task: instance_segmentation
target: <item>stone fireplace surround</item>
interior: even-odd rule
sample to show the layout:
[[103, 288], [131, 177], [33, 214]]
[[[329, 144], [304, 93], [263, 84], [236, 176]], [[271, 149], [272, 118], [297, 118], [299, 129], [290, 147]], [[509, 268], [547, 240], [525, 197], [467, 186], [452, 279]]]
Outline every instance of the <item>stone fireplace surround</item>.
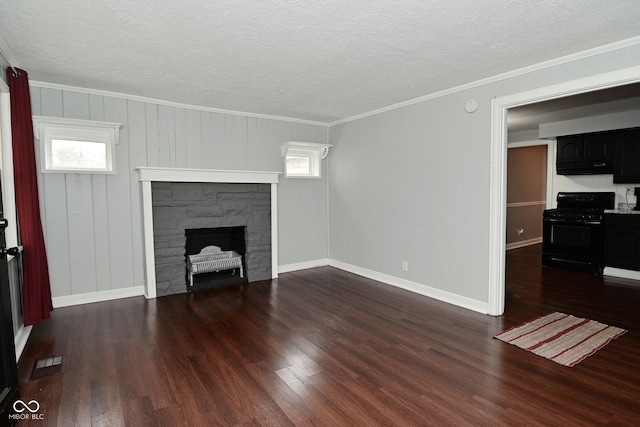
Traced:
[[271, 205], [270, 209], [271, 231], [271, 278], [277, 278], [278, 265], [277, 252], [277, 187], [279, 172], [241, 171], [230, 171], [195, 169], [159, 168], [141, 167], [137, 169], [139, 176], [139, 180], [142, 184], [143, 220], [145, 255], [145, 270], [146, 274], [145, 293], [146, 298], [155, 298], [158, 294], [156, 279], [156, 261], [154, 237], [154, 222], [152, 190], [154, 183], [205, 183], [270, 184], [270, 193]]

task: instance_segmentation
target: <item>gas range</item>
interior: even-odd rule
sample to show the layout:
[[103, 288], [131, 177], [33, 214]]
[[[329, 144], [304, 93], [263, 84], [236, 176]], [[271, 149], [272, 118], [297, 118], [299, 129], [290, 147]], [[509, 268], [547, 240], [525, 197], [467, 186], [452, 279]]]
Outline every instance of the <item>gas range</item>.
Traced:
[[557, 197], [557, 208], [545, 210], [543, 214], [543, 252], [542, 261], [543, 265], [600, 273], [603, 265], [602, 249], [603, 245], [603, 229], [602, 224], [605, 209], [613, 209], [615, 202], [615, 192], [560, 192]]

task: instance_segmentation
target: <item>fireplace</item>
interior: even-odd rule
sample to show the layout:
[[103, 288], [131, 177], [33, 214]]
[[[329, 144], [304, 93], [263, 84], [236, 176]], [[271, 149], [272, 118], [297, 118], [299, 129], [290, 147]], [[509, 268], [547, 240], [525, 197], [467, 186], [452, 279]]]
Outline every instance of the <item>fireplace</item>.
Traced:
[[146, 275], [145, 296], [150, 299], [160, 295], [186, 292], [185, 282], [186, 230], [234, 227], [245, 227], [244, 233], [246, 246], [242, 262], [248, 282], [277, 278], [277, 194], [278, 172], [228, 171], [144, 167], [137, 168], [142, 186], [142, 197]]
[[247, 270], [246, 259], [246, 226], [237, 226], [235, 227], [225, 227], [186, 229], [185, 260], [187, 274], [186, 287], [187, 291], [192, 291], [248, 282], [247, 276], [243, 273]]

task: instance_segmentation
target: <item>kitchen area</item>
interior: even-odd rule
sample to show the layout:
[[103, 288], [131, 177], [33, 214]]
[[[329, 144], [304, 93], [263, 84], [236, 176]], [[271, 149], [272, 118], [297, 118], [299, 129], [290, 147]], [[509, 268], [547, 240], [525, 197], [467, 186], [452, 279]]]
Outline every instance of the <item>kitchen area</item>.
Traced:
[[[557, 207], [543, 212], [543, 265], [601, 273], [605, 267], [623, 270], [640, 271], [640, 215], [640, 207], [636, 202], [640, 194], [640, 127], [557, 137], [556, 145], [556, 174], [569, 177], [580, 175], [605, 175], [612, 180], [612, 185], [639, 185], [625, 188], [623, 200], [616, 202], [616, 191], [572, 192], [557, 192]], [[608, 271], [613, 275], [626, 275], [624, 271]]]
[[[517, 219], [518, 205], [544, 204], [535, 215], [542, 211], [540, 234], [537, 241], [529, 236], [527, 242], [542, 243], [542, 266], [573, 270], [608, 276], [639, 280], [640, 284], [640, 175], [640, 85], [629, 85], [617, 88], [516, 108], [509, 112], [509, 141], [510, 153], [528, 145], [541, 146], [547, 153], [546, 171], [541, 184], [543, 188], [542, 202], [527, 202], [507, 203], [507, 226], [515, 229], [507, 231], [508, 240], [511, 231], [521, 234], [525, 228]], [[507, 240], [507, 249], [518, 244]]]

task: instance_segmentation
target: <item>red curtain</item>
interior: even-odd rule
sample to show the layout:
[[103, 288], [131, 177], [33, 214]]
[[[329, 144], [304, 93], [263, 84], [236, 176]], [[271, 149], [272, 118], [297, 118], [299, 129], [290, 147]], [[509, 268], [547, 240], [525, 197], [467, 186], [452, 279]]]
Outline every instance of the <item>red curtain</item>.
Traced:
[[50, 317], [50, 313], [53, 309], [52, 304], [47, 258], [46, 254], [39, 205], [33, 128], [28, 76], [24, 70], [7, 67], [7, 75], [10, 91], [13, 160], [17, 214], [19, 221], [19, 231], [21, 243], [24, 248], [22, 255], [23, 269], [23, 308], [25, 325], [35, 325]]

